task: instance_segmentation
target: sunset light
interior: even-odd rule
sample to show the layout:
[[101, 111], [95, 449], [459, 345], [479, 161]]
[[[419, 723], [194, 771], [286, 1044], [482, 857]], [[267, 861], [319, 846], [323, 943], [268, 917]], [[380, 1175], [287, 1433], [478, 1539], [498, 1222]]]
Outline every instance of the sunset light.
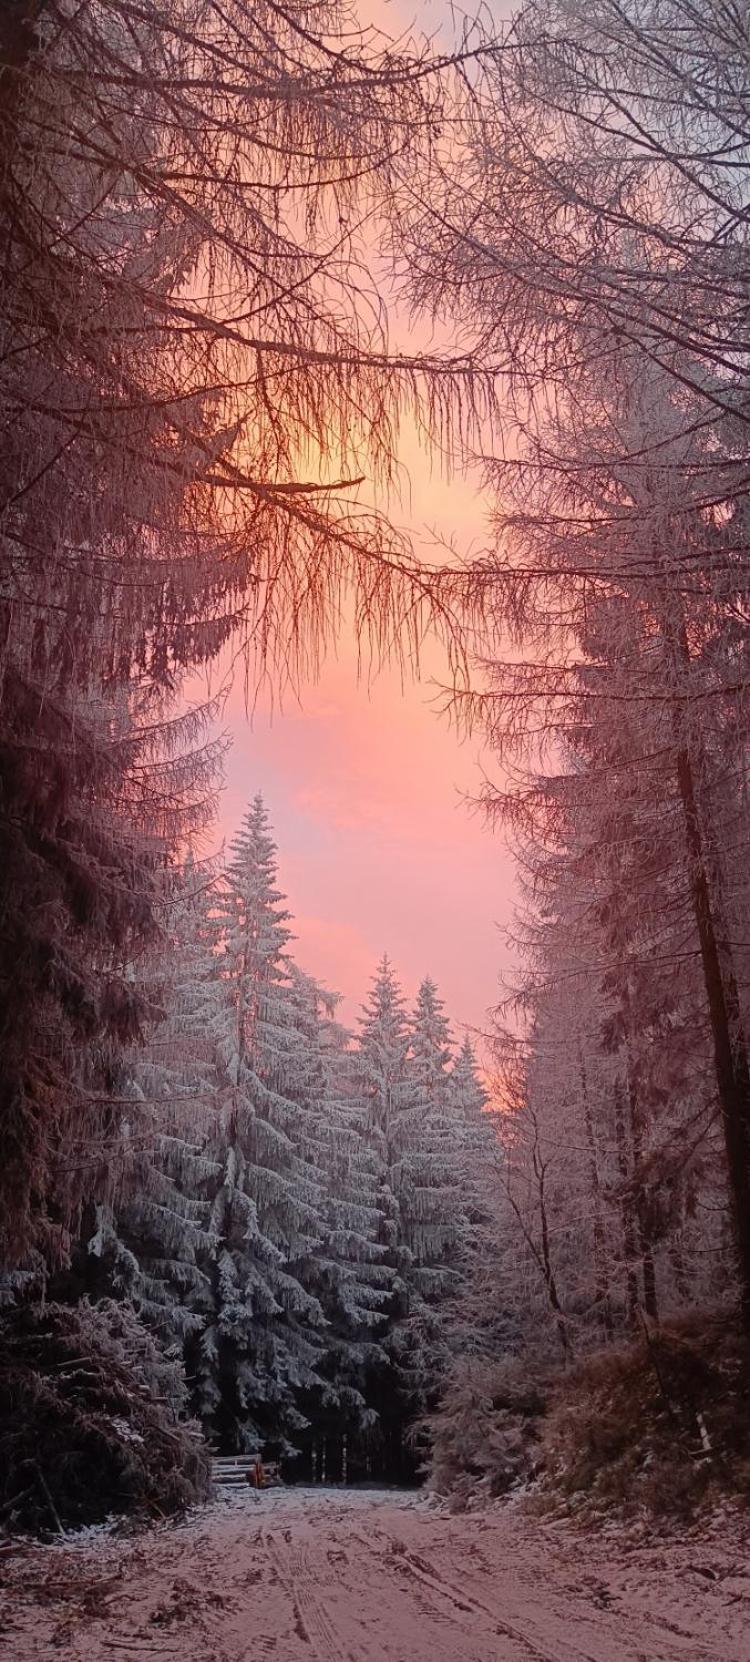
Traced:
[[146, 1662], [746, 1662], [750, 1472], [750, 538], [750, 36], [745, 6], [726, 0], [499, 0], [463, 14], [446, 0], [6, 0], [0, 11], [0, 1571], [13, 1662]]

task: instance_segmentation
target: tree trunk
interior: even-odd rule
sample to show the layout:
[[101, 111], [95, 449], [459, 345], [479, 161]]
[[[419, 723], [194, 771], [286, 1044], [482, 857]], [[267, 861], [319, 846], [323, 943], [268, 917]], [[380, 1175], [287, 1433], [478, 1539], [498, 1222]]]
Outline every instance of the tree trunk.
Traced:
[[539, 1166], [535, 1157], [534, 1163], [537, 1177], [541, 1233], [542, 1256], [545, 1279], [550, 1305], [554, 1315], [557, 1331], [564, 1357], [568, 1361], [570, 1354], [570, 1343], [565, 1319], [558, 1295], [555, 1273], [552, 1265], [543, 1166]]
[[[638, 1283], [636, 1266], [637, 1252], [635, 1221], [630, 1195], [624, 1192], [621, 1201], [621, 1208], [626, 1276], [626, 1306], [629, 1325], [635, 1326], [638, 1304]], [[618, 1080], [615, 1086], [614, 1099], [615, 1132], [618, 1170], [624, 1191], [632, 1177], [632, 1165], [627, 1139], [621, 1086]]]
[[683, 812], [690, 871], [690, 885], [711, 1027], [717, 1087], [722, 1119], [729, 1184], [731, 1217], [740, 1290], [741, 1320], [746, 1331], [750, 1331], [750, 1071], [740, 1015], [739, 996], [731, 958], [722, 966], [698, 809], [691, 758], [685, 746], [678, 751], [676, 761], [678, 785]]
[[669, 1256], [674, 1276], [676, 1291], [681, 1302], [687, 1306], [691, 1300], [691, 1291], [681, 1241], [676, 1237], [669, 1245]]
[[580, 1043], [578, 1047], [578, 1057], [588, 1161], [588, 1167], [593, 1206], [593, 1234], [595, 1277], [595, 1290], [598, 1310], [606, 1339], [611, 1342], [613, 1335], [613, 1328], [608, 1269], [608, 1255], [595, 1143], [586, 1069]]
[[[649, 1220], [646, 1211], [642, 1181], [643, 1159], [643, 1130], [640, 1099], [638, 1069], [628, 1047], [627, 1058], [627, 1091], [633, 1159], [635, 1190], [635, 1219], [637, 1227], [638, 1244], [642, 1266], [644, 1306], [646, 1312], [654, 1321], [658, 1321], [658, 1311], [655, 1269]], [[630, 1002], [628, 997], [628, 1015], [630, 1010]]]

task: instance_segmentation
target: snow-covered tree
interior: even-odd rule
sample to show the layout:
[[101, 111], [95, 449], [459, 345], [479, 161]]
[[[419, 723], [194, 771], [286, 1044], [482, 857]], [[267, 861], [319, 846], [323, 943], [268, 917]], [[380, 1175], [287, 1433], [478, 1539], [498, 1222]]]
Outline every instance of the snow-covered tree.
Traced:
[[362, 1016], [357, 1041], [357, 1090], [361, 1102], [364, 1133], [375, 1155], [377, 1174], [376, 1203], [380, 1221], [378, 1237], [392, 1279], [387, 1307], [387, 1326], [384, 1340], [385, 1362], [374, 1368], [369, 1390], [377, 1410], [386, 1468], [400, 1471], [403, 1467], [403, 1435], [408, 1411], [403, 1380], [394, 1373], [392, 1338], [394, 1328], [402, 1323], [409, 1308], [409, 1276], [413, 1260], [403, 1234], [399, 1197], [396, 1191], [399, 1155], [398, 1123], [411, 1106], [412, 1090], [409, 1075], [410, 1033], [405, 999], [390, 961], [385, 955], [378, 967]]
[[404, 1429], [430, 1397], [445, 1348], [441, 1327], [441, 1308], [459, 1284], [459, 1263], [466, 1224], [461, 1183], [462, 1128], [449, 1111], [450, 1036], [441, 1001], [429, 978], [421, 987], [414, 1019], [410, 1020], [401, 988], [387, 956], [379, 966], [361, 1022], [357, 1050], [360, 1091], [379, 1168], [378, 1204], [382, 1215], [381, 1235], [394, 1276], [384, 1343], [389, 1359], [389, 1370], [376, 1376], [375, 1393], [382, 1419], [388, 1464], [402, 1470]]
[[483, 657], [489, 681], [462, 700], [467, 719], [482, 722], [503, 759], [507, 783], [485, 794], [491, 811], [565, 861], [592, 860], [590, 892], [581, 884], [578, 904], [599, 910], [601, 929], [584, 935], [607, 960], [599, 986], [607, 998], [599, 1042], [617, 1062], [610, 1130], [621, 1136], [621, 1193], [631, 1201], [626, 1254], [650, 1315], [659, 1309], [653, 1254], [684, 1207], [683, 1158], [714, 1173], [715, 1125], [722, 1133], [733, 1274], [745, 1325], [750, 1327], [750, 967], [747, 960], [744, 809], [747, 786], [748, 635], [746, 334], [737, 277], [747, 266], [748, 222], [734, 147], [748, 148], [748, 117], [736, 96], [750, 63], [744, 19], [725, 18], [709, 0], [683, 10], [668, 0], [533, 1], [513, 25], [512, 49], [491, 51], [467, 113], [467, 146], [414, 211], [412, 265], [415, 294], [475, 322], [476, 364], [503, 364], [508, 376], [504, 454], [482, 460], [497, 491], [496, 542], [474, 575], [512, 645], [503, 662], [493, 641]]
[[364, 1130], [362, 1105], [357, 1096], [350, 1036], [334, 1016], [338, 999], [296, 968], [293, 973], [297, 1027], [305, 1037], [308, 1061], [307, 1077], [304, 1083], [307, 1115], [315, 1137], [310, 1152], [322, 1174], [325, 1194], [321, 1243], [297, 1270], [305, 1286], [318, 1297], [328, 1325], [318, 1371], [325, 1382], [302, 1400], [311, 1423], [307, 1439], [312, 1460], [314, 1447], [329, 1474], [343, 1469], [343, 1438], [346, 1442], [348, 1470], [362, 1469], [377, 1413], [368, 1396], [371, 1376], [386, 1360], [380, 1341], [393, 1277], [381, 1237], [382, 1217], [377, 1204], [379, 1162]]
[[217, 710], [210, 704], [191, 721], [182, 708], [187, 680], [228, 646], [282, 680], [317, 663], [349, 587], [368, 648], [416, 649], [428, 616], [449, 623], [401, 535], [352, 496], [363, 475], [388, 474], [404, 395], [443, 415], [462, 376], [426, 362], [390, 359], [380, 309], [360, 305], [373, 215], [396, 191], [396, 164], [428, 146], [443, 93], [422, 52], [394, 54], [352, 27], [346, 7], [270, 7], [233, 0], [219, 11], [201, 0], [139, 6], [104, 0], [71, 9], [66, 0], [46, 0], [36, 13], [0, 24], [11, 57], [2, 67], [0, 219], [5, 257], [0, 325], [0, 417], [4, 436], [0, 522], [0, 808], [2, 1219], [0, 1250], [11, 1263], [34, 1249], [53, 1262], [66, 1258], [81, 1204], [105, 1187], [114, 1123], [106, 1102], [120, 1084], [120, 1056], [149, 1024], [148, 996], [138, 973], [163, 924], [163, 864], [211, 819], [216, 758], [205, 732]]
[[427, 1296], [432, 1288], [430, 1271], [435, 1270], [432, 1286], [438, 1295], [444, 1282], [440, 1266], [456, 1255], [464, 1223], [461, 1178], [462, 1124], [451, 1111], [450, 1072], [452, 1045], [448, 1022], [434, 982], [428, 977], [421, 982], [410, 1026], [409, 1076], [412, 1102], [398, 1124], [397, 1145], [402, 1153], [397, 1169], [402, 1228], [416, 1264], [422, 1266], [419, 1283]]
[[489, 1095], [479, 1076], [476, 1054], [471, 1038], [467, 1032], [455, 1058], [450, 1075], [448, 1100], [450, 1116], [459, 1122], [461, 1129], [461, 1179], [464, 1205], [471, 1224], [479, 1224], [486, 1215], [488, 1202], [496, 1179], [496, 1160], [498, 1148], [495, 1117], [489, 1113]]
[[466, 1136], [464, 1119], [455, 1112], [450, 1065], [453, 1051], [448, 1022], [434, 982], [428, 977], [421, 982], [410, 1026], [410, 1104], [398, 1125], [396, 1142], [399, 1154], [393, 1182], [399, 1201], [401, 1230], [413, 1260], [409, 1276], [409, 1316], [402, 1333], [395, 1329], [392, 1340], [395, 1351], [402, 1345], [400, 1361], [419, 1406], [430, 1400], [439, 1386], [439, 1375], [449, 1350], [446, 1329], [448, 1302], [458, 1294], [464, 1269], [469, 1227], [465, 1173]]
[[220, 1128], [214, 1149], [222, 1174], [212, 1196], [208, 1227], [216, 1243], [210, 1257], [211, 1294], [200, 1304], [206, 1325], [188, 1355], [200, 1416], [223, 1446], [258, 1449], [271, 1440], [278, 1452], [293, 1454], [295, 1434], [304, 1428], [305, 1418], [295, 1405], [295, 1396], [323, 1388], [317, 1366], [322, 1350], [325, 1319], [319, 1300], [303, 1286], [298, 1274], [322, 1242], [325, 1195], [323, 1174], [314, 1162], [318, 1109], [307, 1098], [311, 1067], [309, 1040], [298, 1024], [292, 965], [287, 954], [289, 914], [276, 884], [276, 850], [262, 798], [256, 797], [234, 842], [214, 909], [220, 944], [216, 967], [225, 1001], [218, 1038]]
[[[218, 1039], [221, 1033], [225, 990], [217, 974], [216, 927], [210, 909], [216, 874], [188, 860], [174, 879], [168, 933], [154, 966], [154, 990], [161, 1011], [144, 1044], [133, 1053], [124, 1104], [117, 1162], [113, 1162], [107, 1191], [94, 1206], [94, 1231], [83, 1229], [83, 1247], [113, 1292], [126, 1295], [163, 1341], [180, 1344], [186, 1335], [200, 1330], [208, 1282], [205, 1265], [212, 1242], [208, 1229], [209, 1194], [220, 1169], [209, 1147], [216, 1147], [219, 1119]], [[95, 1266], [89, 1265], [89, 1285]]]

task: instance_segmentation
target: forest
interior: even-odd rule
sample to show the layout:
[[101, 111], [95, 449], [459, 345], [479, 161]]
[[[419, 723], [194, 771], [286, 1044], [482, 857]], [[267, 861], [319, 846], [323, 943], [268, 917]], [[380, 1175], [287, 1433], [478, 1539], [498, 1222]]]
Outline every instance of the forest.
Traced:
[[[0, 1527], [48, 1531], [134, 1509], [164, 1515], [208, 1494], [210, 1452], [268, 1455], [291, 1480], [429, 1482], [461, 1503], [544, 1475], [576, 1493], [661, 1506], [750, 1488], [750, 891], [748, 876], [750, 21], [735, 0], [531, 0], [508, 20], [490, 10], [393, 39], [338, 0], [8, 0], [0, 17], [0, 414]], [[425, 642], [438, 641], [447, 667], [436, 714], [484, 740], [495, 764], [475, 793], [490, 830], [512, 847], [520, 887], [512, 975], [478, 1036], [453, 1032], [428, 966], [413, 1009], [388, 958], [377, 965], [355, 1033], [338, 1018], [336, 993], [298, 966], [271, 803], [254, 793], [226, 855], [213, 853], [225, 747], [221, 715], [231, 683], [304, 693], [351, 618], [363, 663], [418, 676]], [[425, 550], [387, 509], [406, 429], [430, 446], [448, 475], [476, 480], [479, 546]]]

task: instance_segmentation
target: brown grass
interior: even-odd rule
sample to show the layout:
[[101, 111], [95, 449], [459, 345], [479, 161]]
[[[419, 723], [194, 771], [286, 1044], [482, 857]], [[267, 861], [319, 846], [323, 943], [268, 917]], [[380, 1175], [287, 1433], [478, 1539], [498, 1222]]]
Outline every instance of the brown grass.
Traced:
[[725, 1495], [750, 1497], [750, 1344], [722, 1313], [711, 1313], [646, 1331], [636, 1342], [599, 1352], [555, 1382], [541, 1430], [540, 1453], [545, 1472], [544, 1491], [598, 1509], [612, 1507], [628, 1512], [641, 1508], [656, 1514], [689, 1517], [704, 1505]]

